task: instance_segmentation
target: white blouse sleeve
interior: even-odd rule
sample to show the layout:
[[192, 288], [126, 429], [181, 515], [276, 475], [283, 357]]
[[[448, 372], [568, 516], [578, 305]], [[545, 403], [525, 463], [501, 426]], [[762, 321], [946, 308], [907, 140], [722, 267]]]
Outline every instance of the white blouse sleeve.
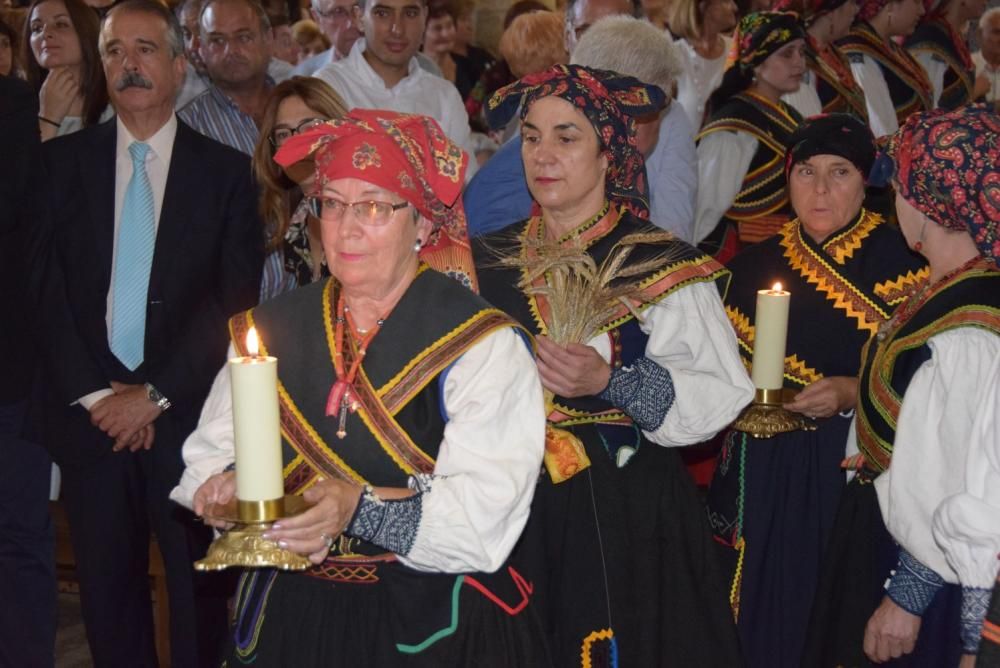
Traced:
[[1000, 552], [1000, 355], [995, 354], [983, 387], [979, 388], [982, 398], [976, 402], [975, 395], [967, 395], [967, 399], [974, 403], [973, 410], [974, 415], [964, 467], [965, 476], [963, 489], [944, 500], [938, 508], [933, 519], [934, 538], [963, 585], [980, 588], [992, 587], [1000, 564], [997, 559]]
[[742, 132], [716, 131], [702, 138], [698, 145], [698, 190], [694, 232], [694, 244], [699, 243], [714, 230], [719, 221], [732, 205], [740, 191], [744, 179], [758, 147], [758, 141], [750, 135]]
[[541, 382], [530, 350], [512, 328], [495, 332], [467, 351], [447, 372], [443, 393], [448, 419], [429, 490], [424, 494], [421, 519], [411, 551], [400, 561], [418, 570], [443, 572], [494, 571], [505, 561], [525, 526], [544, 453], [545, 416]]
[[822, 114], [823, 108], [815, 84], [816, 76], [811, 70], [807, 70], [798, 90], [792, 93], [788, 93], [782, 96], [782, 100], [787, 104], [796, 109], [803, 118], [809, 118], [816, 115]]
[[897, 424], [891, 467], [874, 481], [885, 525], [896, 541], [920, 562], [938, 573], [945, 581], [976, 587], [991, 587], [997, 572], [997, 556], [1000, 546], [1000, 469], [997, 465], [1000, 424], [995, 410], [997, 386], [1000, 381], [1000, 337], [970, 327], [940, 333], [929, 340], [932, 357], [916, 371], [905, 393]]
[[947, 69], [947, 64], [932, 52], [920, 49], [922, 50], [913, 50], [909, 53], [921, 64], [927, 74], [932, 86], [933, 104], [933, 108], [937, 108], [939, 103], [940, 97], [943, 90], [944, 79]]
[[883, 75], [877, 63], [865, 55], [860, 62], [852, 61], [850, 66], [854, 79], [864, 93], [869, 120], [870, 129], [876, 138], [895, 133], [898, 129], [896, 111]]
[[[660, 425], [654, 431], [643, 431], [650, 440], [666, 447], [679, 447], [706, 441], [732, 422], [753, 397], [754, 389], [738, 353], [736, 337], [725, 314], [721, 299], [714, 283], [695, 283], [678, 290], [645, 311], [641, 329], [648, 337], [644, 356], [670, 372], [674, 393], [674, 400]], [[608, 335], [603, 334], [588, 342], [606, 361], [610, 359], [611, 343]]]

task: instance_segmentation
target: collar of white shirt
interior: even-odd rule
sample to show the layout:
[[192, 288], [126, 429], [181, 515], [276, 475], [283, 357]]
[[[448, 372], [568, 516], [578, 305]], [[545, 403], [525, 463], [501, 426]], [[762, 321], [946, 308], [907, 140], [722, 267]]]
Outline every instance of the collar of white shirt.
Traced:
[[[149, 145], [154, 156], [163, 161], [164, 165], [169, 166], [178, 124], [176, 114], [171, 114], [167, 122], [152, 136], [144, 141]], [[116, 117], [117, 132], [116, 159], [120, 161], [125, 160], [131, 161], [131, 156], [129, 152], [129, 147], [136, 139], [124, 124], [120, 117]]]
[[[387, 91], [391, 90], [385, 83], [381, 76], [373, 69], [364, 56], [364, 51], [366, 47], [366, 42], [365, 38], [359, 38], [353, 46], [347, 58], [339, 62], [357, 74], [362, 84], [380, 88]], [[417, 79], [422, 70], [419, 66], [415, 57], [411, 57], [408, 64], [408, 73], [394, 88], [403, 86]]]

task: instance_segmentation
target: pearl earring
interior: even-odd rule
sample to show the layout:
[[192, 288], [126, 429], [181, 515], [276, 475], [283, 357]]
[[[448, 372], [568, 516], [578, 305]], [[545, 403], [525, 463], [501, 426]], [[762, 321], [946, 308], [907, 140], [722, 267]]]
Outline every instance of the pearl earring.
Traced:
[[419, 253], [422, 248], [422, 241], [418, 238], [415, 243], [413, 248], [414, 252]]

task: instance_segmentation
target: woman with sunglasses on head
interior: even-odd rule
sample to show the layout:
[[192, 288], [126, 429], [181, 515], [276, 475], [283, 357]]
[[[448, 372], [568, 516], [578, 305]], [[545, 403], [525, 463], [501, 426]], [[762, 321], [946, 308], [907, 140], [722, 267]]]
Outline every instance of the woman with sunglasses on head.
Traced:
[[98, 47], [99, 19], [94, 11], [80, 0], [35, 0], [29, 8], [22, 36], [23, 61], [28, 80], [39, 92], [39, 127], [43, 141], [93, 125], [110, 116], [112, 111], [108, 104], [107, 86]]
[[253, 157], [253, 168], [260, 187], [259, 211], [266, 227], [266, 246], [269, 252], [265, 262], [261, 288], [261, 301], [265, 301], [291, 289], [311, 283], [329, 275], [320, 239], [319, 218], [310, 214], [307, 195], [313, 194], [314, 177], [313, 164], [309, 160], [283, 168], [274, 161], [274, 154], [289, 138], [329, 120], [345, 117], [347, 109], [335, 90], [321, 80], [309, 77], [294, 77], [275, 86], [269, 95], [260, 124], [260, 136]]
[[[466, 288], [473, 276], [460, 198], [467, 157], [429, 117], [358, 109], [287, 140], [275, 157], [286, 168], [310, 157], [316, 162], [316, 208], [332, 277], [291, 292], [231, 319], [232, 354], [246, 354], [244, 336], [253, 324], [267, 353], [279, 358], [285, 493], [303, 495], [310, 509], [277, 522], [264, 536], [313, 562], [304, 574], [254, 570], [240, 580], [229, 665], [318, 667], [335, 666], [480, 666], [491, 668], [551, 665], [533, 596], [535, 573], [514, 567], [507, 559], [526, 522], [544, 450], [543, 392], [522, 327]], [[183, 447], [187, 468], [173, 497], [200, 513], [235, 496], [233, 430], [229, 374], [223, 368], [206, 403], [199, 426]]]

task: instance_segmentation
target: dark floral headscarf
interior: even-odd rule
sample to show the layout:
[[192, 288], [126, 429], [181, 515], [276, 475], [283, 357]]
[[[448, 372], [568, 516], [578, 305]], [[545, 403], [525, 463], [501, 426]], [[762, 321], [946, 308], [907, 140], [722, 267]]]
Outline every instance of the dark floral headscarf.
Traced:
[[805, 39], [805, 30], [797, 14], [792, 12], [762, 11], [748, 14], [741, 19], [738, 25], [734, 47], [737, 51], [735, 60], [743, 72], [751, 71], [783, 46], [796, 39]]
[[1000, 117], [992, 106], [978, 103], [949, 112], [935, 111], [913, 114], [889, 142], [888, 155], [894, 161], [897, 192], [912, 205], [937, 224], [956, 230], [968, 230], [981, 253], [996, 263], [1000, 257], [1000, 236], [997, 229], [1000, 224]]
[[639, 217], [649, 218], [648, 195], [644, 159], [637, 147], [634, 118], [655, 114], [664, 107], [667, 98], [658, 86], [646, 84], [633, 77], [577, 65], [558, 65], [542, 72], [529, 75], [497, 91], [490, 99], [487, 108], [487, 119], [491, 127], [501, 127], [510, 121], [519, 110], [521, 120], [525, 118], [531, 105], [537, 100], [549, 96], [557, 96], [576, 106], [591, 121], [609, 165], [606, 180], [607, 197], [616, 203], [627, 207]]
[[435, 231], [427, 241], [420, 255], [429, 265], [470, 285], [475, 284], [465, 216], [460, 197], [468, 159], [465, 153], [445, 135], [436, 121], [429, 117], [378, 110], [354, 109], [344, 118], [331, 120], [292, 137], [279, 148], [274, 158], [281, 166], [288, 166], [313, 155], [316, 164], [317, 184], [341, 178], [357, 178], [395, 193], [410, 203], [427, 219], [433, 223]]

